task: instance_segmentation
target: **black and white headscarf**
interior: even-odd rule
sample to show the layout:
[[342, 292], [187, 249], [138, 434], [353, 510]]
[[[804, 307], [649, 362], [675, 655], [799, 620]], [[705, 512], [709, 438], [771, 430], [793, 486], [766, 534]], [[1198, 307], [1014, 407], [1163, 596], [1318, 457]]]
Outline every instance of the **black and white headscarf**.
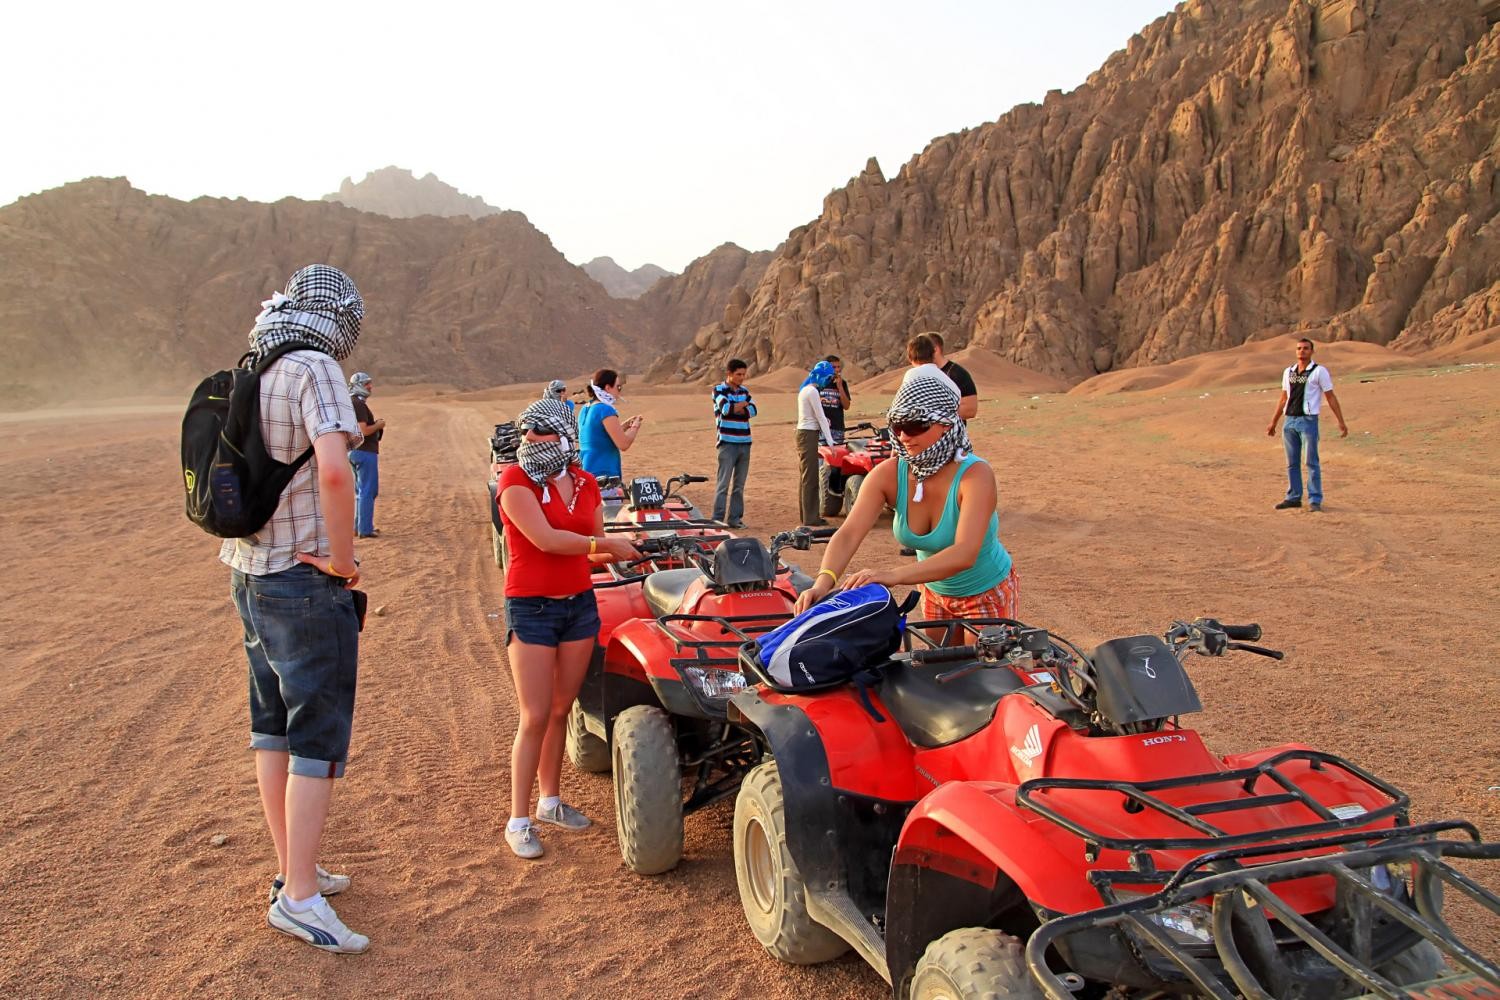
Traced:
[[372, 378], [368, 373], [361, 371], [350, 377], [349, 388], [351, 396], [359, 398], [367, 398], [370, 394], [370, 385]]
[[352, 279], [339, 269], [327, 265], [315, 264], [304, 267], [291, 276], [283, 292], [275, 292], [266, 300], [249, 336], [252, 351], [260, 355], [284, 343], [307, 342], [342, 362], [354, 350], [364, 312], [363, 300]]
[[543, 434], [556, 434], [560, 439], [556, 442], [539, 442], [522, 439], [517, 450], [517, 460], [524, 473], [543, 490], [542, 502], [547, 503], [550, 497], [548, 483], [566, 471], [576, 459], [577, 426], [572, 413], [562, 401], [555, 398], [543, 398], [530, 404], [516, 420], [517, 427], [523, 431], [530, 429]]
[[964, 457], [973, 450], [963, 419], [958, 416], [959, 396], [951, 381], [921, 374], [915, 377], [909, 376], [898, 391], [887, 413], [888, 422], [924, 421], [948, 425], [948, 430], [932, 444], [915, 455], [909, 453], [901, 436], [893, 435], [895, 448], [900, 456], [905, 459], [917, 478], [917, 486], [912, 499], [920, 501], [923, 495], [923, 481], [934, 475], [950, 462]]

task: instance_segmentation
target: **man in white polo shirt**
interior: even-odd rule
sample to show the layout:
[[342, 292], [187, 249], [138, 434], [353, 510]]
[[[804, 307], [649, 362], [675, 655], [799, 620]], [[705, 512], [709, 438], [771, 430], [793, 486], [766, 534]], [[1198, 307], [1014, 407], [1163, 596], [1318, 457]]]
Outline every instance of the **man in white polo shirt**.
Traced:
[[1282, 390], [1273, 418], [1267, 428], [1267, 436], [1274, 436], [1284, 412], [1283, 440], [1288, 466], [1289, 488], [1285, 499], [1276, 505], [1276, 509], [1300, 508], [1302, 504], [1303, 484], [1301, 469], [1304, 452], [1308, 471], [1308, 496], [1311, 512], [1321, 512], [1323, 498], [1318, 450], [1320, 410], [1325, 399], [1337, 419], [1341, 437], [1347, 437], [1348, 430], [1327, 369], [1312, 361], [1314, 346], [1310, 339], [1302, 338], [1296, 344], [1296, 362], [1283, 372]]

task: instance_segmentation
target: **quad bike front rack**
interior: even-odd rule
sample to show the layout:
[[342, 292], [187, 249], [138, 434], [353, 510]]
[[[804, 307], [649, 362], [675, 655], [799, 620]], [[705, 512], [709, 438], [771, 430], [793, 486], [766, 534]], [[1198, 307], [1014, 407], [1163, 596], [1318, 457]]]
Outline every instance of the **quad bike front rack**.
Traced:
[[[1109, 900], [1115, 883], [1153, 881], [1164, 886], [1153, 894], [1046, 921], [1028, 940], [1025, 957], [1032, 976], [1050, 1000], [1072, 1000], [1069, 984], [1047, 962], [1057, 944], [1085, 931], [1121, 931], [1144, 966], [1160, 955], [1204, 996], [1219, 1000], [1270, 1000], [1290, 996], [1339, 996], [1349, 998], [1500, 998], [1500, 966], [1462, 941], [1441, 916], [1443, 888], [1452, 888], [1487, 911], [1500, 917], [1500, 899], [1446, 860], [1500, 861], [1500, 843], [1483, 843], [1472, 823], [1449, 821], [1218, 850], [1198, 857], [1168, 877], [1130, 872], [1091, 872], [1091, 878]], [[1450, 967], [1424, 983], [1397, 985], [1375, 968], [1424, 941], [1442, 952]], [[1336, 882], [1335, 907], [1311, 918], [1298, 913], [1271, 888], [1274, 884], [1311, 877], [1332, 877]], [[1211, 900], [1212, 943], [1189, 947], [1173, 938], [1159, 917], [1168, 911]], [[1411, 870], [1410, 898], [1376, 885], [1375, 871], [1390, 871]], [[1303, 946], [1322, 960], [1316, 987], [1310, 989], [1309, 964], [1289, 962], [1287, 950]], [[1323, 853], [1244, 867], [1257, 857], [1312, 851]], [[1372, 932], [1378, 920], [1396, 932], [1377, 947]], [[1457, 832], [1468, 839], [1439, 838], [1439, 834]]]
[[[1211, 850], [1353, 829], [1394, 817], [1398, 825], [1406, 822], [1409, 800], [1404, 792], [1345, 759], [1319, 751], [1296, 749], [1282, 752], [1250, 767], [1138, 782], [1068, 778], [1042, 778], [1025, 781], [1015, 793], [1018, 804], [1043, 816], [1084, 840], [1086, 860], [1096, 862], [1102, 849], [1129, 853], [1133, 870], [1150, 874], [1155, 865], [1149, 852], [1173, 850]], [[1093, 830], [1048, 801], [1054, 791], [1118, 792], [1125, 810], [1134, 814], [1149, 811], [1174, 820], [1195, 836], [1150, 839], [1110, 837]], [[1379, 793], [1389, 801], [1377, 808], [1339, 813], [1314, 797], [1281, 767], [1292, 762], [1304, 763], [1315, 773], [1330, 769], [1354, 779]], [[1203, 817], [1291, 803], [1300, 804], [1318, 818], [1314, 823], [1231, 835]], [[1237, 786], [1237, 794], [1182, 806], [1172, 805], [1154, 793], [1215, 785]], [[1258, 788], [1273, 786], [1279, 790], [1257, 794]]]

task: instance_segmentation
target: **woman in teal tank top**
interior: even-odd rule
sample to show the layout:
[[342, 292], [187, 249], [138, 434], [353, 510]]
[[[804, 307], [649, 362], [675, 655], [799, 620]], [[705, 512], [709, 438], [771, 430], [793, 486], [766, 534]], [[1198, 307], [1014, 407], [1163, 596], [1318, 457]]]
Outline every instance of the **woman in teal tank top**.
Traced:
[[[958, 396], [951, 386], [931, 376], [913, 372], [902, 385], [887, 414], [900, 458], [880, 464], [870, 473], [848, 517], [828, 545], [815, 584], [797, 599], [798, 612], [835, 591], [870, 583], [919, 586], [922, 596], [921, 616], [925, 618], [1017, 618], [1020, 588], [1011, 557], [999, 537], [996, 482], [988, 463], [974, 455], [963, 422], [958, 416]], [[840, 576], [887, 505], [895, 510], [893, 530], [897, 543], [917, 550], [917, 561], [887, 569], [864, 569]]]

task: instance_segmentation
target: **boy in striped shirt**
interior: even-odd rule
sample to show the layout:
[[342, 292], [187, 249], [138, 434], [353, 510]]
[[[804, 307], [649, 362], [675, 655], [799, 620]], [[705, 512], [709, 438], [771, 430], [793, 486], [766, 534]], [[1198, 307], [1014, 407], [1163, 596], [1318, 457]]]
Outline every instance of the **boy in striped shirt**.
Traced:
[[743, 495], [749, 467], [751, 442], [750, 421], [757, 412], [750, 393], [744, 384], [748, 369], [747, 362], [736, 358], [726, 364], [725, 380], [713, 388], [713, 404], [717, 434], [718, 464], [713, 519], [723, 522], [727, 511], [729, 527], [743, 528]]

